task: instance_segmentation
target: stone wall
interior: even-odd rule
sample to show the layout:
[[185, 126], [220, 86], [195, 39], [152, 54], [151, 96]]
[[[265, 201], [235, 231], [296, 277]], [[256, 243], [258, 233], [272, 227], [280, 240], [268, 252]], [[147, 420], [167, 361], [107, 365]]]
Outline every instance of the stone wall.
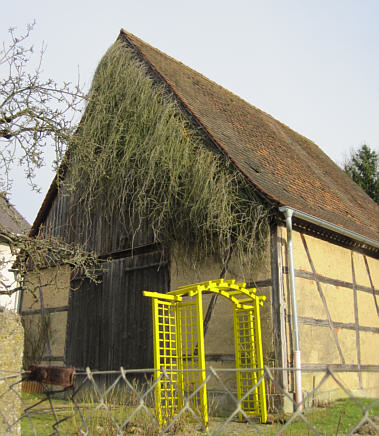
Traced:
[[17, 435], [21, 434], [19, 424], [9, 427], [13, 423], [18, 419], [22, 412], [22, 405], [17, 393], [21, 394], [21, 382], [12, 386], [15, 382], [20, 381], [20, 374], [22, 367], [23, 350], [24, 340], [24, 334], [19, 315], [7, 310], [0, 310], [0, 411], [0, 435]]

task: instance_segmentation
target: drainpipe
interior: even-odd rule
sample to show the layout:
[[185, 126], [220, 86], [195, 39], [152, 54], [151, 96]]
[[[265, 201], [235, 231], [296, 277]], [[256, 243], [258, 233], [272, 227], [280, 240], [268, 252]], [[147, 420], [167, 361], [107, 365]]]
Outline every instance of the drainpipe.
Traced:
[[283, 212], [286, 218], [287, 236], [287, 246], [288, 268], [291, 297], [291, 304], [293, 325], [294, 343], [294, 357], [295, 379], [295, 400], [298, 407], [303, 408], [303, 405], [299, 404], [303, 401], [302, 390], [301, 359], [301, 354], [300, 350], [298, 326], [297, 303], [295, 281], [295, 277], [293, 255], [292, 232], [292, 223], [293, 209], [286, 207], [280, 207], [279, 211]]

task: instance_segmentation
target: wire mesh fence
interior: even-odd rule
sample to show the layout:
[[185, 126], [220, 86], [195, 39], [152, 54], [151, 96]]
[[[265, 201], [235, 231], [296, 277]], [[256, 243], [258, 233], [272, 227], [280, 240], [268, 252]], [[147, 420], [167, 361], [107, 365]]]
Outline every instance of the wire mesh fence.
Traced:
[[[270, 435], [362, 435], [379, 434], [379, 371], [367, 368], [361, 377], [366, 383], [365, 389], [355, 389], [358, 372], [353, 370], [330, 368], [302, 370], [304, 379], [312, 380], [301, 404], [295, 404], [293, 395], [284, 386], [290, 385], [294, 370], [290, 368], [273, 368], [255, 369], [208, 368], [203, 382], [191, 391], [182, 389], [177, 382], [177, 371], [173, 378], [171, 372], [162, 369], [158, 376], [154, 369], [107, 371], [92, 371], [88, 368], [82, 372], [53, 367], [36, 367], [32, 371], [21, 374], [0, 372], [0, 434], [11, 435], [130, 435], [238, 435], [245, 436], [249, 434]], [[243, 404], [258, 388], [262, 382], [266, 385], [268, 413], [267, 423], [262, 424], [259, 418], [244, 411]], [[167, 412], [163, 418], [156, 401], [157, 386], [163, 381], [180, 400], [172, 403], [171, 412]], [[240, 371], [247, 372], [257, 372], [256, 382], [242, 398], [237, 399], [234, 380]], [[194, 400], [204, 384], [207, 386], [209, 424], [204, 421], [204, 411]]]

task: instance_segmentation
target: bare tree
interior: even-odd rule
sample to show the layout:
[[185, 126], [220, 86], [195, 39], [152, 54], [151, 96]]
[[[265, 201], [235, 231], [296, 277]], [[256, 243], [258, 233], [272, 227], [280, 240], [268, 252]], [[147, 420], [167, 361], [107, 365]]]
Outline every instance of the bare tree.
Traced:
[[44, 155], [47, 146], [55, 147], [56, 159], [55, 164], [59, 164], [68, 141], [73, 130], [73, 118], [76, 112], [82, 109], [84, 96], [78, 84], [74, 85], [68, 82], [59, 84], [51, 78], [43, 78], [42, 61], [47, 46], [43, 45], [38, 55], [34, 55], [33, 46], [29, 45], [29, 38], [35, 23], [28, 25], [25, 32], [19, 36], [14, 28], [9, 28], [10, 40], [8, 44], [4, 43], [0, 52], [0, 190], [8, 191], [11, 186], [10, 170], [16, 165], [24, 167], [26, 177], [33, 188], [37, 188], [33, 180], [37, 169], [44, 164]]
[[[102, 263], [94, 253], [84, 251], [80, 246], [66, 243], [55, 238], [44, 239], [34, 238], [23, 235], [17, 235], [0, 226], [0, 239], [9, 246], [12, 255], [9, 259], [0, 258], [0, 266], [11, 269], [19, 275], [13, 282], [3, 281], [0, 274], [0, 295], [10, 295], [22, 289], [26, 290], [35, 294], [37, 289], [40, 285], [35, 288], [35, 284], [30, 283], [27, 277], [27, 273], [32, 271], [36, 277], [44, 277], [44, 271], [49, 268], [56, 268], [55, 274], [50, 277], [49, 281], [44, 280], [45, 282], [44, 286], [55, 284], [56, 280], [60, 273], [61, 268], [70, 265], [72, 276], [79, 275], [84, 278], [87, 278], [96, 283], [98, 282], [98, 276]], [[34, 281], [38, 283], [39, 279]]]
[[[34, 56], [33, 47], [30, 43], [30, 36], [35, 23], [27, 25], [24, 33], [18, 34], [14, 28], [9, 29], [10, 41], [0, 46], [0, 191], [9, 192], [12, 182], [10, 175], [12, 169], [17, 166], [22, 166], [25, 170], [25, 175], [33, 189], [39, 189], [34, 182], [36, 170], [44, 164], [44, 155], [49, 147], [55, 148], [56, 158], [55, 164], [59, 165], [74, 128], [75, 114], [82, 110], [85, 97], [78, 84], [74, 85], [69, 82], [59, 84], [51, 78], [44, 78], [42, 64], [46, 46], [42, 45], [40, 52]], [[38, 239], [15, 233], [0, 224], [0, 242], [9, 246], [12, 257], [6, 258], [0, 256], [0, 270], [17, 268], [18, 274], [17, 282], [9, 283], [0, 278], [0, 295], [11, 295], [21, 289], [30, 288], [27, 284], [27, 272], [31, 270], [43, 275], [43, 270], [53, 266], [58, 268], [69, 264], [73, 272], [80, 271], [81, 275], [95, 281], [97, 280], [96, 270], [98, 263], [95, 255], [84, 251], [79, 247], [73, 246], [56, 239]], [[18, 260], [14, 264], [16, 255]]]

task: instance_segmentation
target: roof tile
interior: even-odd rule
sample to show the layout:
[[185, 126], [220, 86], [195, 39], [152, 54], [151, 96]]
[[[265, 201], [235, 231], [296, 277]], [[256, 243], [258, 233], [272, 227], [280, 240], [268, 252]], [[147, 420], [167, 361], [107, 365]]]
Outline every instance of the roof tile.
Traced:
[[289, 206], [378, 241], [379, 237], [379, 206], [357, 185], [314, 143], [262, 111], [188, 67], [125, 31], [120, 33], [137, 49], [148, 64], [158, 73], [184, 105], [205, 129], [218, 145], [249, 180], [255, 186], [270, 199], [275, 200], [280, 204]]

